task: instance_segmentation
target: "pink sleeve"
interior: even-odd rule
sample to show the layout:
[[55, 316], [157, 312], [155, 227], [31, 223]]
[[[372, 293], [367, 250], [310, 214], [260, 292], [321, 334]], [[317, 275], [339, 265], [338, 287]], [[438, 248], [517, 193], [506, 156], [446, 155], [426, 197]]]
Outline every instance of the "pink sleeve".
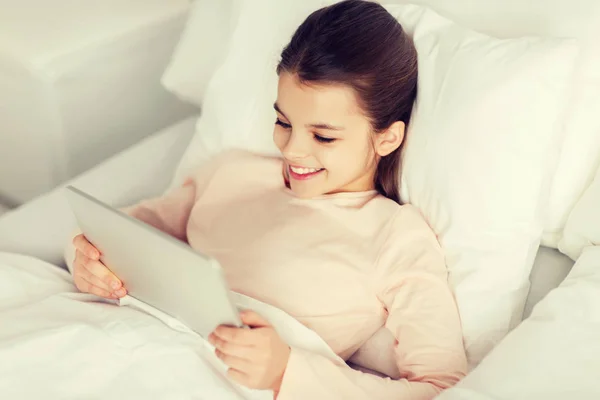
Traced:
[[188, 177], [181, 186], [170, 190], [160, 197], [144, 200], [134, 205], [120, 209], [124, 212], [150, 225], [183, 241], [187, 242], [187, 224], [192, 210], [199, 197], [204, 194], [220, 165], [229, 157], [234, 157], [231, 151], [214, 156], [199, 168], [192, 177]]
[[120, 210], [176, 238], [187, 242], [187, 224], [195, 199], [196, 186], [193, 180], [190, 179], [183, 185], [170, 191], [161, 197], [144, 200], [134, 205], [122, 209]]
[[[224, 163], [239, 157], [240, 151], [225, 151], [214, 156], [205, 163], [196, 171], [194, 176], [188, 177], [182, 186], [170, 190], [162, 196], [141, 201], [131, 206], [120, 208], [121, 211], [181, 240], [187, 242], [187, 224], [194, 205], [200, 197], [205, 193], [219, 168]], [[82, 232], [78, 228], [73, 233], [64, 251], [65, 262], [68, 268], [72, 273], [72, 266], [75, 253], [75, 249], [72, 243], [72, 238]]]
[[296, 349], [292, 350], [277, 400], [304, 399], [375, 399], [428, 400], [437, 396], [441, 391], [454, 385], [466, 374], [467, 366], [459, 317], [453, 296], [446, 282], [446, 269], [443, 255], [432, 232], [422, 223], [416, 222], [420, 229], [413, 230], [410, 225], [415, 221], [402, 219], [403, 231], [410, 233], [401, 237], [394, 237], [378, 262], [386, 264], [377, 273], [378, 296], [388, 312], [388, 317], [385, 325], [393, 334], [397, 341], [395, 356], [401, 379], [383, 378], [351, 369], [346, 364], [338, 365], [321, 356]]
[[[172, 190], [163, 196], [142, 201], [134, 205], [128, 207], [120, 208], [121, 211], [177, 238], [183, 241], [187, 241], [186, 227], [188, 218], [194, 203], [196, 187], [194, 180], [189, 179], [183, 186]], [[63, 253], [65, 262], [69, 272], [73, 273], [73, 266], [76, 249], [72, 242], [73, 238], [83, 232], [78, 228], [73, 231], [65, 248]]]

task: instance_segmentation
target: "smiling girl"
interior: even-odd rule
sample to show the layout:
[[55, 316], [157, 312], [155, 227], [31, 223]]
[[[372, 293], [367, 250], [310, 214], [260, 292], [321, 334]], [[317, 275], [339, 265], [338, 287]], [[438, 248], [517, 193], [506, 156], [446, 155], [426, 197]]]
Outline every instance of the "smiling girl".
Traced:
[[[242, 312], [242, 319], [252, 330], [220, 326], [208, 337], [220, 358], [228, 365], [230, 378], [249, 387], [273, 390], [279, 400], [296, 399], [431, 399], [463, 377], [467, 369], [458, 312], [448, 283], [444, 257], [435, 235], [416, 207], [400, 202], [398, 187], [401, 149], [417, 91], [417, 55], [413, 43], [396, 20], [382, 6], [368, 1], [349, 0], [315, 11], [302, 23], [283, 52], [276, 72], [279, 77], [273, 138], [282, 155], [276, 159], [242, 151], [227, 151], [213, 158], [182, 185], [159, 198], [147, 200], [128, 208], [126, 212], [186, 242], [195, 249], [220, 261], [231, 289], [282, 309], [319, 334], [341, 358], [347, 360], [383, 326], [395, 337], [394, 355], [400, 379], [382, 378], [335, 363], [319, 355], [287, 346], [268, 322], [252, 311]], [[127, 288], [98, 260], [99, 252], [81, 235], [73, 239], [77, 249], [72, 271], [78, 289], [110, 298], [123, 297]]]

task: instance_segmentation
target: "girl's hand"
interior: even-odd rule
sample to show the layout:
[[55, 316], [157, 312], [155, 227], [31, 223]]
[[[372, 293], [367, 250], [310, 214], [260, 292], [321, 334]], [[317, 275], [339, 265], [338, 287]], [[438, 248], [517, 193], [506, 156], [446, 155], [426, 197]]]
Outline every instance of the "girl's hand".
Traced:
[[73, 244], [76, 249], [75, 258], [73, 264], [73, 279], [76, 286], [81, 292], [90, 293], [102, 297], [110, 299], [116, 299], [125, 296], [126, 291], [122, 286], [121, 282], [100, 260], [100, 252], [87, 240], [83, 234], [79, 234], [73, 238]]
[[277, 393], [280, 387], [290, 354], [290, 347], [284, 343], [275, 330], [267, 321], [255, 312], [248, 310], [241, 312], [240, 316], [244, 324], [253, 329], [235, 328], [222, 325], [216, 328], [214, 332], [210, 334], [208, 340], [215, 348], [215, 353], [226, 365], [230, 367], [227, 373], [229, 378], [238, 383], [253, 389], [270, 389]]

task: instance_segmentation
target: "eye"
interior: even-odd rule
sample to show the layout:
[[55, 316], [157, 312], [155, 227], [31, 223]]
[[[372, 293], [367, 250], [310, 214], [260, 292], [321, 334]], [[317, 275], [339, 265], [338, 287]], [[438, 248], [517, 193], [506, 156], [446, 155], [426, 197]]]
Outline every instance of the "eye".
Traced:
[[335, 141], [337, 139], [333, 138], [329, 138], [321, 136], [317, 134], [313, 134], [316, 141], [323, 143], [331, 143]]
[[285, 123], [278, 118], [277, 118], [275, 122], [276, 125], [280, 125], [281, 126], [285, 129], [290, 129], [292, 125]]

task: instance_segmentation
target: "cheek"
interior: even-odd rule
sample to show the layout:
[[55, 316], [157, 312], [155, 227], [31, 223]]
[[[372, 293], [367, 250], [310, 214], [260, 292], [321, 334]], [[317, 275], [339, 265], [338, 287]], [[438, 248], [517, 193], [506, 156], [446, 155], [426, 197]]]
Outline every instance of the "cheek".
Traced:
[[364, 170], [369, 163], [372, 153], [367, 144], [362, 141], [357, 141], [345, 140], [337, 145], [328, 149], [324, 149], [321, 153], [319, 157], [324, 166], [339, 175], [353, 175]]

